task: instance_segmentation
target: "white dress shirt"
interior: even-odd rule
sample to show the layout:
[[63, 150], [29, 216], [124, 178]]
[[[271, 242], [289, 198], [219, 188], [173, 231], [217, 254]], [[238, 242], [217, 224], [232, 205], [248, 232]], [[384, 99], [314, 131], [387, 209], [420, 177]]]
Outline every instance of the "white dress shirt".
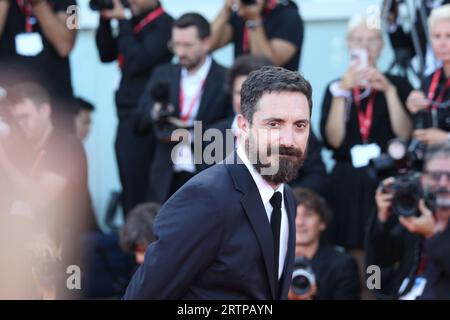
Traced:
[[288, 218], [284, 200], [284, 184], [279, 185], [275, 190], [268, 183], [256, 170], [249, 160], [245, 153], [244, 148], [240, 145], [237, 149], [237, 153], [239, 157], [248, 169], [256, 184], [266, 211], [269, 224], [270, 222], [273, 209], [270, 200], [275, 192], [279, 191], [282, 195], [281, 222], [279, 253], [279, 262], [278, 279], [280, 279], [284, 268], [284, 264], [287, 252], [289, 232]]
[[[182, 68], [181, 73], [180, 89], [180, 94], [183, 94], [182, 100], [183, 102], [183, 106], [180, 105], [180, 117], [188, 116], [187, 121], [188, 125], [193, 125], [198, 113], [203, 93], [204, 84], [212, 64], [212, 57], [207, 56], [202, 66], [195, 73], [190, 74], [186, 68]], [[174, 153], [173, 168], [175, 172], [180, 172], [184, 171], [194, 173], [196, 169], [194, 162], [194, 158], [190, 144], [186, 144], [182, 145], [178, 145]], [[193, 132], [191, 132], [191, 136], [193, 137]]]
[[[193, 125], [193, 123], [196, 118], [201, 102], [203, 87], [204, 83], [209, 72], [211, 67], [212, 62], [212, 58], [209, 56], [207, 56], [202, 66], [194, 73], [190, 75], [186, 68], [182, 68], [181, 73], [181, 81], [180, 85], [182, 89], [183, 95], [183, 102], [184, 106], [180, 106], [181, 112], [182, 110], [181, 116], [188, 114], [190, 107], [194, 101], [192, 112], [187, 120], [189, 124]], [[197, 100], [194, 102], [195, 98]]]

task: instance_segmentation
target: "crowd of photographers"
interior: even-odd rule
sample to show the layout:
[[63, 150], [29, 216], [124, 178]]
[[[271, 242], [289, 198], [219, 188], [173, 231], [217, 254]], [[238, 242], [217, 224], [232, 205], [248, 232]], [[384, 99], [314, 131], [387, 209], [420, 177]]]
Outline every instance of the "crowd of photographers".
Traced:
[[[303, 22], [296, 2], [288, 0], [226, 0], [217, 17], [211, 23], [198, 13], [186, 13], [174, 19], [159, 0], [90, 0], [90, 8], [100, 12], [95, 40], [101, 62], [117, 62], [122, 78], [114, 93], [118, 123], [115, 145], [116, 158], [122, 189], [119, 200], [125, 216], [125, 224], [119, 233], [104, 235], [97, 224], [87, 184], [87, 162], [82, 142], [89, 133], [94, 105], [73, 96], [68, 59], [76, 38], [76, 30], [67, 27], [68, 9], [76, 0], [0, 0], [0, 227], [6, 231], [18, 228], [30, 231], [17, 235], [2, 231], [1, 281], [5, 283], [0, 297], [78, 298], [62, 286], [63, 280], [56, 276], [63, 266], [79, 265], [86, 269], [86, 288], [105, 286], [98, 296], [121, 295], [135, 265], [142, 263], [147, 245], [155, 240], [152, 225], [160, 205], [198, 172], [225, 158], [233, 150], [238, 137], [236, 116], [240, 111], [240, 88], [250, 73], [266, 65], [275, 65], [299, 71], [303, 39]], [[450, 110], [450, 5], [445, 1], [432, 1], [417, 9], [416, 26], [408, 33], [403, 32], [399, 11], [400, 1], [383, 1], [382, 27], [371, 25], [369, 16], [357, 15], [350, 20], [346, 37], [350, 62], [346, 72], [326, 87], [321, 108], [320, 138], [311, 132], [306, 161], [291, 184], [298, 202], [296, 226], [296, 259], [289, 299], [450, 299]], [[384, 31], [388, 35], [395, 55], [396, 74], [379, 70], [376, 64], [384, 46]], [[210, 54], [229, 43], [234, 44], [234, 64], [228, 69], [220, 65]], [[380, 266], [380, 286], [370, 291], [366, 281], [368, 265]], [[9, 260], [16, 253], [31, 257], [31, 270], [18, 268]], [[321, 157], [322, 144], [332, 153], [335, 164], [328, 174]], [[9, 273], [30, 281], [14, 292]], [[414, 90], [407, 77], [410, 70], [421, 78], [420, 89]], [[221, 133], [221, 139], [207, 139], [209, 128]], [[105, 281], [93, 271], [100, 269], [111, 277]], [[123, 251], [135, 255], [135, 264], [120, 252], [119, 244]], [[204, 157], [212, 146], [216, 146], [209, 162]], [[419, 61], [419, 70], [408, 62], [415, 56]], [[96, 297], [87, 289], [83, 297]]]

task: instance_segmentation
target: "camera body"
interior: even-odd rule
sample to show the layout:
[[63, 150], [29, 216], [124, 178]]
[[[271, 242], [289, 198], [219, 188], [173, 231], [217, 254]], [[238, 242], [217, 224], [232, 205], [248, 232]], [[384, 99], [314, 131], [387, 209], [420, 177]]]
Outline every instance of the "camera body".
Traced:
[[398, 216], [408, 217], [419, 216], [420, 214], [418, 207], [420, 199], [425, 197], [420, 182], [420, 173], [415, 171], [410, 171], [405, 174], [397, 176], [393, 184], [387, 187], [383, 187], [383, 192], [393, 194], [392, 204], [391, 207], [392, 213]]
[[[95, 11], [108, 10], [110, 10], [114, 8], [114, 4], [113, 0], [90, 0], [89, 5], [90, 9]], [[129, 4], [127, 0], [121, 0], [121, 1], [124, 6], [125, 7], [129, 7]]]
[[316, 284], [316, 278], [311, 266], [310, 261], [304, 257], [300, 256], [295, 258], [294, 269], [292, 276], [291, 288], [296, 295], [303, 295], [310, 291], [311, 287]]
[[152, 116], [155, 124], [154, 128], [155, 128], [156, 137], [160, 140], [164, 140], [166, 141], [170, 140], [173, 131], [177, 129], [175, 125], [169, 121], [169, 117], [175, 117], [175, 110], [173, 106], [169, 103], [170, 97], [170, 87], [169, 83], [156, 83], [151, 89], [150, 95], [151, 95], [153, 101], [160, 104], [160, 109], [153, 113]]
[[246, 6], [253, 5], [254, 5], [258, 2], [255, 0], [241, 0], [242, 5]]
[[388, 177], [395, 176], [395, 181], [391, 186], [382, 186], [382, 192], [393, 194], [391, 209], [394, 215], [407, 217], [416, 216], [420, 216], [419, 205], [419, 201], [423, 198], [428, 206], [432, 211], [435, 207], [433, 194], [424, 192], [421, 183], [421, 173], [426, 151], [426, 145], [414, 139], [408, 144], [404, 141], [400, 139], [395, 139], [389, 142], [388, 152], [370, 161], [369, 170], [369, 175], [373, 178], [377, 178], [381, 180]]

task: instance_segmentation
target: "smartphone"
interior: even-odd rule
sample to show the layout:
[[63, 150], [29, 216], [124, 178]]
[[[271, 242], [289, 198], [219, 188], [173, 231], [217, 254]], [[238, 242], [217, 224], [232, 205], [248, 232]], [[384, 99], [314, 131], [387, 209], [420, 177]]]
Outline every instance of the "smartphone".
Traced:
[[364, 69], [368, 67], [368, 54], [367, 50], [358, 48], [352, 48], [354, 49], [350, 49], [350, 63], [353, 65], [357, 65], [362, 69]]

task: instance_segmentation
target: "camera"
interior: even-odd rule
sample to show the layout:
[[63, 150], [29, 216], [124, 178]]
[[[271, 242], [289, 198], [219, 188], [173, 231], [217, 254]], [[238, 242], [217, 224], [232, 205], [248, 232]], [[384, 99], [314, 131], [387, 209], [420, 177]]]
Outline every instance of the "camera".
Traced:
[[383, 187], [382, 192], [387, 193], [393, 193], [392, 205], [391, 206], [392, 213], [398, 216], [408, 217], [419, 216], [420, 214], [418, 207], [420, 199], [424, 197], [424, 194], [421, 187], [420, 178], [420, 172], [411, 171], [403, 175], [397, 177], [392, 185]]
[[159, 103], [161, 107], [159, 110], [154, 110], [152, 116], [155, 123], [155, 130], [157, 138], [161, 140], [169, 140], [171, 137], [173, 131], [177, 129], [175, 125], [169, 121], [170, 117], [175, 117], [175, 110], [173, 106], [169, 103], [170, 97], [170, 87], [169, 83], [156, 83], [151, 89], [150, 95], [155, 103]]
[[241, 0], [242, 5], [246, 6], [250, 5], [254, 5], [258, 2], [255, 0]]
[[308, 292], [311, 288], [316, 282], [316, 279], [309, 260], [307, 258], [299, 256], [295, 258], [294, 269], [292, 277], [292, 281], [291, 285], [293, 292], [297, 295], [303, 295]]
[[[114, 4], [113, 0], [90, 0], [89, 5], [90, 8], [95, 11], [108, 10], [110, 10], [114, 8]], [[126, 7], [130, 6], [129, 5], [127, 0], [121, 0], [122, 4]]]
[[426, 146], [414, 138], [408, 145], [403, 139], [394, 139], [389, 142], [387, 152], [379, 157], [371, 160], [369, 164], [369, 175], [373, 178], [383, 179], [392, 176], [396, 177], [394, 183], [389, 186], [382, 186], [382, 192], [393, 194], [391, 209], [393, 214], [406, 217], [419, 216], [420, 212], [418, 207], [421, 197], [425, 200], [427, 206], [433, 211], [434, 205], [434, 195], [422, 189], [420, 178], [426, 151]]

